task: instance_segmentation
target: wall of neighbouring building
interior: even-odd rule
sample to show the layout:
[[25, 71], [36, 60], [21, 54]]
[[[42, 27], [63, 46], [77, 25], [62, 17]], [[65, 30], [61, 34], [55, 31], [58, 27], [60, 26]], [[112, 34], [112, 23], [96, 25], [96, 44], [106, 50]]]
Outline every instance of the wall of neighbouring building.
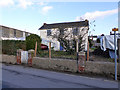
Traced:
[[[25, 37], [29, 35], [30, 33], [16, 29], [7, 27], [5, 26], [0, 26], [0, 30], [2, 31], [2, 37], [7, 38], [14, 38], [17, 37], [15, 38]], [[15, 32], [16, 32], [16, 33], [15, 34]]]
[[16, 30], [16, 36], [17, 38], [22, 37], [23, 37], [23, 32], [21, 31]]
[[2, 37], [6, 37], [9, 38], [9, 32], [10, 34], [9, 28], [2, 27], [1, 30], [2, 28]]

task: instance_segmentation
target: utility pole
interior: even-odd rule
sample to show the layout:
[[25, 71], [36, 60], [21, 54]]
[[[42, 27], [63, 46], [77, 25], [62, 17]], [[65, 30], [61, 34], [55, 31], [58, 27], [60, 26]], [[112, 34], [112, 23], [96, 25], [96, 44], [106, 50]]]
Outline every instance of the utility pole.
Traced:
[[115, 80], [117, 80], [117, 56], [116, 45], [117, 47], [116, 42], [116, 31], [118, 31], [118, 29], [117, 28], [113, 28], [112, 31], [114, 31], [114, 42], [115, 54], [115, 58], [114, 56], [115, 62]]

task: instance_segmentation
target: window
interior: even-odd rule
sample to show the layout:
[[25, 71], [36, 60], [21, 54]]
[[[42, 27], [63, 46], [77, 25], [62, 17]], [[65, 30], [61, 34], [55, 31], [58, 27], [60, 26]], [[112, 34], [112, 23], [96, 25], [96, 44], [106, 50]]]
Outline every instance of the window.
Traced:
[[78, 33], [78, 28], [73, 28], [73, 35], [78, 35], [79, 31]]
[[25, 37], [25, 32], [23, 32], [23, 37]]
[[16, 30], [14, 30], [14, 37], [16, 37]]
[[60, 30], [60, 35], [64, 35], [64, 30]]
[[50, 36], [51, 34], [51, 30], [47, 30], [47, 36]]

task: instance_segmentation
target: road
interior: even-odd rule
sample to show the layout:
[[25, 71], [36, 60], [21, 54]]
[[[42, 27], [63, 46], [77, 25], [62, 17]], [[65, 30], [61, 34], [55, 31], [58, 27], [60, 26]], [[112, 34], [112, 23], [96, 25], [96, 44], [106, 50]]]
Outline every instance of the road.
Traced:
[[105, 79], [99, 78], [93, 78], [81, 76], [69, 74], [57, 72], [44, 70], [28, 67], [17, 65], [7, 65], [3, 64], [2, 67], [2, 84], [3, 88], [118, 88], [118, 83], [115, 81], [103, 80]]

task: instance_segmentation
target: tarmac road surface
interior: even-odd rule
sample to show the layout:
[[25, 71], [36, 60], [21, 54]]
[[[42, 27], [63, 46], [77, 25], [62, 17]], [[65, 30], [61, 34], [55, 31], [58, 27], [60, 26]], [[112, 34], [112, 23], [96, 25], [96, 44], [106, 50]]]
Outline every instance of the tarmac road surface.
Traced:
[[63, 73], [51, 71], [38, 69], [34, 68], [28, 67], [17, 65], [8, 65], [2, 64], [2, 87], [5, 88], [118, 88], [118, 82], [114, 81], [106, 80], [102, 78], [93, 78], [82, 76], [74, 75]]

